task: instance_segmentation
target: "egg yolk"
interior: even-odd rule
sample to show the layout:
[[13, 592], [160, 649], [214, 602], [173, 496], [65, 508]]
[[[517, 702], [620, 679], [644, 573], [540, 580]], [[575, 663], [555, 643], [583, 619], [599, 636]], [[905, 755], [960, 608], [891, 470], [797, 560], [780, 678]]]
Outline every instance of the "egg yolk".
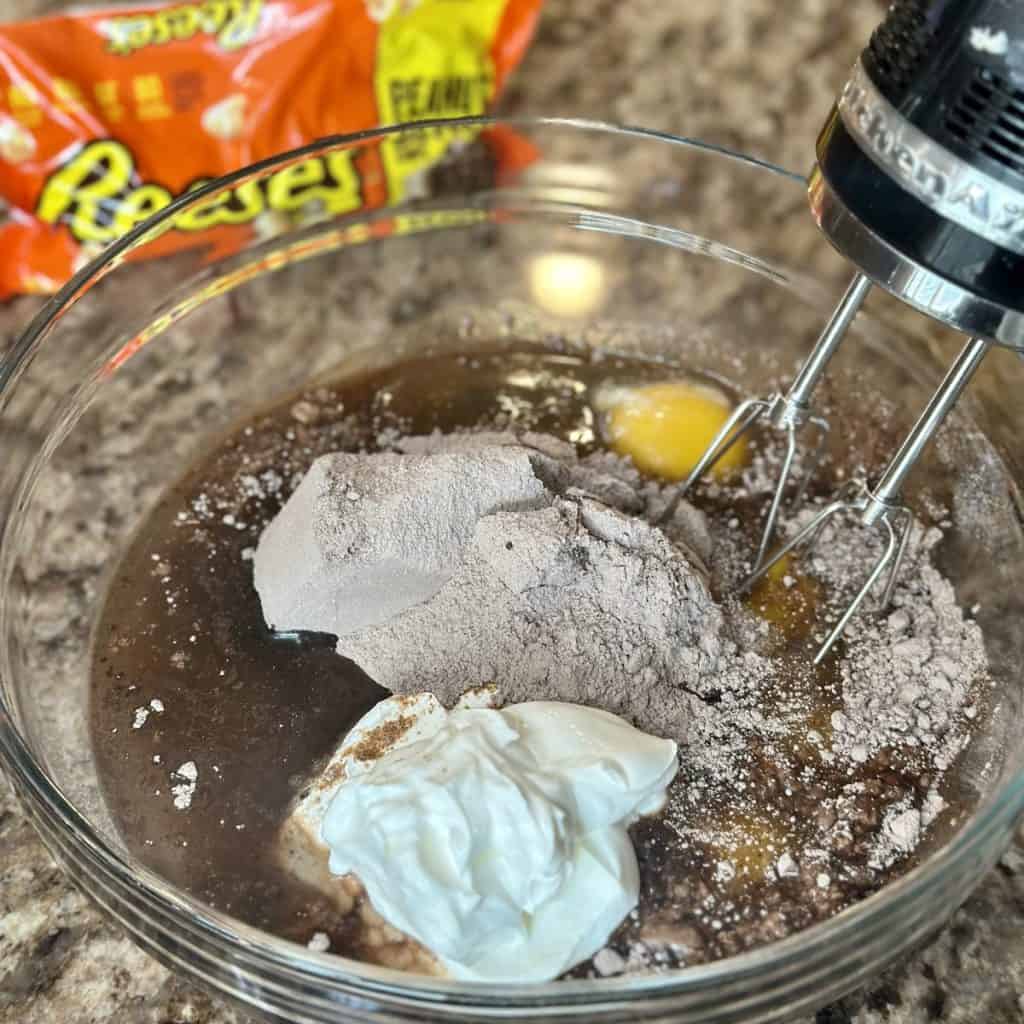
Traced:
[[[727, 397], [709, 387], [685, 382], [670, 382], [618, 390], [606, 402], [608, 441], [615, 452], [631, 458], [638, 470], [672, 481], [682, 480], [691, 472], [728, 418], [732, 410]], [[746, 441], [741, 441], [728, 450], [712, 469], [711, 474], [718, 479], [729, 479], [747, 462]]]

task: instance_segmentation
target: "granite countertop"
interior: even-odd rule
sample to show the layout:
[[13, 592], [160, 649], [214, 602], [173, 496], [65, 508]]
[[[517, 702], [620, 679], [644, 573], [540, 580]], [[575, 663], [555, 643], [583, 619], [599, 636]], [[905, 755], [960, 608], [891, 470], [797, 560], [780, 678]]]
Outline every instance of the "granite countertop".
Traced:
[[[705, 0], [548, 0], [537, 38], [502, 103], [505, 112], [580, 115], [705, 138], [800, 170], [810, 164], [815, 134], [838, 85], [881, 12], [881, 4], [863, 0]], [[243, 1024], [249, 1019], [178, 978], [143, 954], [64, 879], [18, 808], [6, 784], [0, 781], [0, 1022], [39, 1024], [113, 1021], [123, 1024]], [[922, 1024], [932, 1021], [996, 1024], [1024, 1021], [1024, 849], [1013, 848], [938, 938], [863, 990], [797, 1024]], [[25, 298], [0, 309], [0, 338], [11, 338], [39, 304]], [[64, 6], [51, 0], [5, 0], [4, 17], [28, 16]]]

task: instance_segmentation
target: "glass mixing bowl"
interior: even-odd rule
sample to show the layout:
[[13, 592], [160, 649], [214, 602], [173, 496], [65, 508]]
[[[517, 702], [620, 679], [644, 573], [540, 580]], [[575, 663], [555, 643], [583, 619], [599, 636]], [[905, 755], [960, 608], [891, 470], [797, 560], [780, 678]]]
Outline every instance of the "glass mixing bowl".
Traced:
[[[1018, 728], [1024, 643], [1017, 582], [1024, 563], [1017, 508], [1023, 369], [1008, 353], [995, 353], [973, 398], [964, 401], [915, 480], [967, 489], [1013, 526], [992, 532], [956, 517], [942, 554], [963, 604], [977, 603], [999, 689], [996, 706], [959, 774], [961, 817], [912, 872], [837, 917], [753, 953], [672, 973], [525, 987], [468, 985], [407, 975], [308, 950], [239, 923], [171, 884], [130, 856], [104, 808], [88, 736], [89, 648], [108, 570], [163, 488], [235, 421], [329, 370], [360, 370], [431, 350], [500, 348], [512, 341], [567, 353], [617, 351], [704, 371], [744, 392], [761, 391], [787, 377], [820, 328], [848, 273], [816, 233], [806, 209], [802, 179], [763, 163], [683, 139], [580, 121], [472, 121], [402, 127], [325, 141], [264, 161], [183, 197], [106, 250], [45, 306], [0, 366], [4, 525], [0, 555], [0, 758], [34, 824], [70, 876], [150, 953], [206, 986], [274, 1019], [297, 1021], [549, 1020], [717, 1022], [774, 1022], [820, 1005], [864, 980], [940, 925], [1005, 849], [1024, 806], [1024, 745]], [[840, 424], [835, 443], [857, 451], [864, 422], [884, 404], [897, 429], [907, 426], [930, 393], [951, 350], [929, 339], [927, 325], [882, 296], [873, 297], [831, 370], [824, 397]], [[197, 247], [147, 263], [137, 257], [160, 252], [165, 229], [188, 214]], [[343, 165], [361, 175], [346, 195], [335, 170]], [[242, 226], [247, 202], [276, 208]], [[884, 452], [866, 453], [877, 470]]]

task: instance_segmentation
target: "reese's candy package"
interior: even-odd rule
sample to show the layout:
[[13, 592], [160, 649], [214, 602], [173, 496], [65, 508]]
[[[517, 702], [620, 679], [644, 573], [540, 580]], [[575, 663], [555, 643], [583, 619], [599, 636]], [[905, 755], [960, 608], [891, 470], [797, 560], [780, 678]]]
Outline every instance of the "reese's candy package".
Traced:
[[[476, 115], [486, 112], [528, 44], [542, 0], [173, 0], [169, 2], [90, 9], [0, 27], [0, 299], [16, 293], [51, 293], [106, 245], [185, 192], [227, 172], [319, 138], [408, 121]], [[238, 245], [276, 215], [287, 216], [313, 199], [329, 215], [400, 201], [443, 155], [450, 142], [442, 132], [392, 138], [376, 146], [295, 163], [267, 182], [234, 188], [228, 201], [211, 201], [179, 217], [162, 240], [161, 252], [192, 246], [216, 228], [228, 232], [221, 245]]]

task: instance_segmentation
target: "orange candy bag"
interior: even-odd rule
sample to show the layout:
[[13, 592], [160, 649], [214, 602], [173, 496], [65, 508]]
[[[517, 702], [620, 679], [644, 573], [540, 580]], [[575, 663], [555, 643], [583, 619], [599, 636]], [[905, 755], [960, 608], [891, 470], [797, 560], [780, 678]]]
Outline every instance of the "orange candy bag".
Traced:
[[[526, 49], [542, 0], [174, 0], [164, 3], [96, 9], [0, 26], [0, 198], [7, 206], [0, 228], [0, 299], [16, 293], [51, 293], [106, 245], [198, 184], [253, 162], [323, 137], [407, 121], [484, 114]], [[272, 179], [268, 188], [234, 189], [229, 202], [212, 202], [177, 220], [164, 239], [163, 252], [195, 245], [199, 234], [224, 229], [242, 245], [260, 217], [289, 214], [313, 198], [331, 215], [401, 200], [408, 182], [444, 155], [444, 138], [425, 136], [423, 146], [388, 144], [297, 163]]]

